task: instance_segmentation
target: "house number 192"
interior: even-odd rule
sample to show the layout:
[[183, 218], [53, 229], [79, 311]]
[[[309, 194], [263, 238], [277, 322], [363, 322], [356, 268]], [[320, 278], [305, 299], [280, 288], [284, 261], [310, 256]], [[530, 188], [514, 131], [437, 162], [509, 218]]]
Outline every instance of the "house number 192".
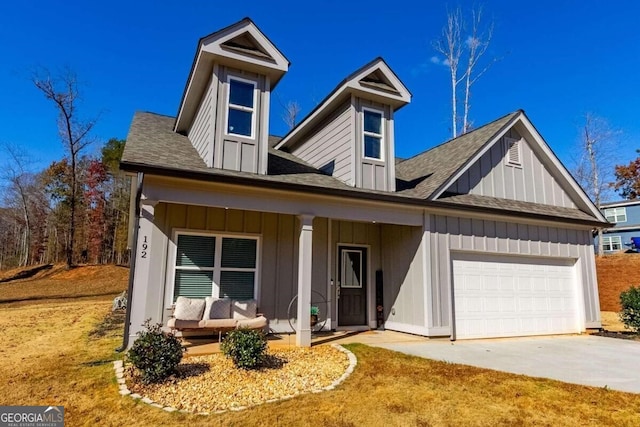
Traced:
[[148, 250], [147, 236], [143, 236], [143, 241], [142, 245], [141, 258], [147, 258], [147, 248]]

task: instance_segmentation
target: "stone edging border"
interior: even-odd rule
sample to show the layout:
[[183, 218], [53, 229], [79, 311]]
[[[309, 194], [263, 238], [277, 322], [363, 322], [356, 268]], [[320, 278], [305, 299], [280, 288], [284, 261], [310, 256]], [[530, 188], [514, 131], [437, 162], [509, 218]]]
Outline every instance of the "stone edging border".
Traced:
[[[342, 376], [336, 380], [330, 385], [323, 388], [314, 390], [307, 392], [290, 395], [277, 399], [272, 399], [250, 406], [235, 407], [223, 410], [212, 412], [214, 414], [219, 414], [231, 411], [240, 411], [266, 403], [272, 403], [280, 401], [287, 400], [302, 394], [317, 393], [333, 390], [348, 378], [353, 372], [357, 363], [357, 358], [352, 352], [338, 344], [332, 344], [331, 346], [346, 354], [349, 361], [349, 365]], [[132, 393], [128, 388], [124, 376], [124, 371], [123, 360], [118, 360], [113, 362], [116, 377], [119, 388], [119, 394], [123, 396], [129, 396], [134, 399], [150, 405], [157, 408], [162, 409], [167, 412], [172, 412], [191, 413], [199, 415], [210, 415], [210, 412], [196, 412], [184, 410], [179, 410], [173, 407], [168, 406], [164, 406], [148, 398], [136, 393]]]

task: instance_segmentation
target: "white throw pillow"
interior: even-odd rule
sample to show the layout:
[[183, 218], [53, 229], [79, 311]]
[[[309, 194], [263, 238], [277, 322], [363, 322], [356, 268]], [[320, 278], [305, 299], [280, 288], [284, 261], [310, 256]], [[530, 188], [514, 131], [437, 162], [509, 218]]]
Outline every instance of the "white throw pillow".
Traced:
[[205, 306], [205, 299], [193, 299], [180, 296], [177, 298], [174, 311], [174, 317], [179, 320], [202, 320], [202, 318]]
[[257, 307], [257, 302], [254, 298], [249, 300], [234, 300], [232, 304], [233, 319], [251, 319], [256, 317]]
[[206, 306], [205, 304], [204, 320], [219, 319], [231, 319], [231, 299], [226, 298], [222, 299], [211, 297], [205, 298]]

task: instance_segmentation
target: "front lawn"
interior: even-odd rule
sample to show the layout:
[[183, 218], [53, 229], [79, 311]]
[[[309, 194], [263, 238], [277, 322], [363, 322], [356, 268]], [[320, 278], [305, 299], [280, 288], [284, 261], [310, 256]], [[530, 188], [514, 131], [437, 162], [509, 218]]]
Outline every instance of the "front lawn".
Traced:
[[65, 405], [66, 425], [191, 426], [440, 426], [495, 425], [640, 426], [640, 396], [598, 388], [580, 386], [422, 359], [356, 344], [347, 346], [358, 358], [357, 370], [334, 391], [304, 395], [285, 401], [262, 405], [245, 411], [206, 416], [167, 412], [119, 395], [111, 361], [121, 356], [113, 351], [121, 342], [121, 326], [111, 318], [104, 320], [111, 307], [111, 296], [83, 297], [0, 304], [0, 361], [0, 405]]

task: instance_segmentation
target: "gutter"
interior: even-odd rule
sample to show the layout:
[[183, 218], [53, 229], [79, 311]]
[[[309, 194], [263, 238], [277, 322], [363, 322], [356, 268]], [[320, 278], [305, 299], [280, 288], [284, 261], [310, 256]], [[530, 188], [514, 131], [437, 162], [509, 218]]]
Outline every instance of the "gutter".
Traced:
[[144, 172], [150, 175], [187, 179], [208, 182], [214, 182], [238, 185], [257, 186], [278, 190], [296, 191], [324, 195], [353, 198], [364, 200], [392, 203], [424, 208], [437, 208], [458, 211], [482, 213], [492, 213], [503, 216], [508, 215], [533, 219], [558, 221], [595, 227], [607, 227], [609, 223], [604, 223], [594, 220], [564, 218], [547, 214], [512, 211], [501, 209], [449, 203], [438, 200], [420, 199], [393, 194], [389, 194], [354, 191], [353, 189], [344, 189], [325, 187], [318, 187], [302, 184], [280, 181], [261, 179], [245, 176], [216, 174], [195, 170], [188, 170], [155, 166], [134, 162], [121, 162], [121, 170], [136, 172]]
[[131, 316], [132, 299], [137, 253], [139, 225], [141, 213], [140, 205], [144, 176], [144, 172], [137, 172], [137, 183], [135, 201], [135, 221], [133, 231], [133, 243], [130, 256], [130, 265], [129, 280], [127, 292], [127, 299], [125, 320], [124, 329], [123, 342], [121, 346], [114, 350], [119, 353], [127, 349], [129, 342], [129, 336]]

